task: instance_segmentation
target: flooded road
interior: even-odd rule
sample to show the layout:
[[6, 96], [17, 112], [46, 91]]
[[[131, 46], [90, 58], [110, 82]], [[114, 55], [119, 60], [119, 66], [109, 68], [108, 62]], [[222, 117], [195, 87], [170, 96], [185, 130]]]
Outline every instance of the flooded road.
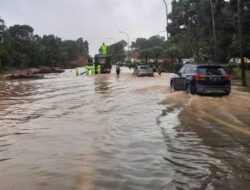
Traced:
[[84, 76], [75, 77], [73, 72], [69, 70], [62, 74], [48, 75], [45, 79], [39, 80], [10, 81], [0, 82], [0, 190], [7, 190], [42, 190], [46, 189], [53, 190], [113, 190], [122, 189], [126, 190], [141, 189], [146, 190], [159, 189], [176, 190], [187, 189], [233, 189], [250, 189], [250, 94], [233, 90], [231, 95], [227, 97], [205, 97], [188, 95], [183, 92], [172, 92], [169, 87], [170, 74], [165, 74], [151, 78], [137, 78], [131, 75], [132, 71], [122, 67], [122, 74], [118, 79], [115, 74], [88, 77]]

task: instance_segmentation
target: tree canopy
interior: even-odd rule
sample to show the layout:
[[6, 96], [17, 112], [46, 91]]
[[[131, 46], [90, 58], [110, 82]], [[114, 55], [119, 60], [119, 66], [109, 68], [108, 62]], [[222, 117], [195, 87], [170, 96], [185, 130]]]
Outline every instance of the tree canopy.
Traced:
[[110, 45], [109, 47], [108, 45], [108, 53], [111, 57], [111, 61], [112, 63], [123, 62], [124, 59], [126, 55], [126, 53], [124, 49], [127, 45], [127, 42], [123, 40], [122, 40], [118, 42]]
[[34, 31], [32, 27], [27, 25], [15, 25], [8, 28], [4, 25], [4, 21], [0, 18], [0, 67], [27, 67], [48, 66], [52, 66], [67, 67], [69, 62], [75, 59], [81, 55], [89, 56], [89, 45], [87, 41], [83, 40], [83, 38], [79, 38], [76, 40], [63, 40], [56, 36], [52, 35], [48, 35], [40, 36], [33, 33]]
[[[153, 58], [160, 57], [181, 59], [182, 58], [189, 58], [193, 57], [197, 61], [202, 61], [206, 59], [220, 63], [227, 63], [230, 57], [239, 57], [240, 53], [239, 47], [238, 26], [238, 9], [237, 4], [238, 0], [231, 0], [227, 1], [223, 0], [172, 0], [172, 10], [168, 17], [168, 30], [169, 36], [168, 41], [164, 41], [164, 38], [156, 35], [149, 38], [138, 38], [132, 43], [131, 47], [144, 53], [150, 51], [152, 52], [155, 47], [161, 47], [162, 49], [159, 54], [147, 53], [146, 54]], [[250, 4], [249, 0], [241, 0], [241, 10], [243, 52], [244, 56], [250, 57]], [[148, 50], [143, 52], [146, 48]]]
[[[172, 11], [169, 15], [170, 22], [168, 28], [170, 36], [171, 45], [176, 47], [182, 55], [179, 56], [184, 57], [194, 57], [198, 60], [204, 59], [204, 56], [212, 60], [220, 62], [227, 62], [230, 57], [239, 56], [238, 40], [237, 21], [237, 0], [231, 0], [229, 1], [221, 0], [172, 0]], [[250, 21], [250, 4], [248, 0], [243, 0], [241, 4], [243, 13], [242, 16], [242, 23], [244, 43], [244, 55], [249, 57], [249, 49], [250, 41], [249, 37]], [[215, 30], [213, 35], [213, 19], [214, 17]]]

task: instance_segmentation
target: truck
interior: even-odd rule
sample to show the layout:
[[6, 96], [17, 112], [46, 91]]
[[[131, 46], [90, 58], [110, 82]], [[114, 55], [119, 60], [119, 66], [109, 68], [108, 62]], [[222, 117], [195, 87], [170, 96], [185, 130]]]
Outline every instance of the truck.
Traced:
[[[106, 55], [96, 54], [94, 58], [94, 61], [95, 67], [96, 69], [98, 65], [102, 66], [101, 67], [101, 73], [103, 74], [107, 73], [111, 73], [112, 66], [111, 63], [110, 59], [110, 55]], [[97, 73], [97, 69], [94, 70], [96, 70], [96, 75]]]

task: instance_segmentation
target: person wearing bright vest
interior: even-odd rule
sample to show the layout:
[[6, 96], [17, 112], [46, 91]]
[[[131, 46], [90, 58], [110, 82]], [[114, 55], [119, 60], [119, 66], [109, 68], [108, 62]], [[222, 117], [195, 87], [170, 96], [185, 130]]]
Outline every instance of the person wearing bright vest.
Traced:
[[79, 69], [80, 68], [76, 67], [76, 76], [79, 76]]
[[87, 64], [85, 67], [85, 75], [89, 75], [89, 66]]
[[105, 43], [103, 43], [101, 47], [101, 49], [102, 55], [106, 55], [107, 53], [107, 47]]
[[97, 68], [97, 73], [100, 74], [101, 72], [101, 65], [98, 65]]
[[95, 75], [95, 65], [92, 65], [91, 68], [91, 75]]

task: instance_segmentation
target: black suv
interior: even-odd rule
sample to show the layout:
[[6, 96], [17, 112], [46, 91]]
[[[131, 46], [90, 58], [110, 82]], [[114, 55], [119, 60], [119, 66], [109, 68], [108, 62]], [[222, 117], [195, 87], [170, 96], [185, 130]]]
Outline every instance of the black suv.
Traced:
[[196, 94], [214, 94], [229, 95], [231, 91], [231, 75], [228, 75], [221, 66], [213, 64], [208, 65], [196, 64], [186, 64], [181, 68], [179, 72], [174, 74], [171, 79], [170, 84], [171, 88], [177, 91], [179, 90], [183, 90], [187, 92], [187, 93]]

